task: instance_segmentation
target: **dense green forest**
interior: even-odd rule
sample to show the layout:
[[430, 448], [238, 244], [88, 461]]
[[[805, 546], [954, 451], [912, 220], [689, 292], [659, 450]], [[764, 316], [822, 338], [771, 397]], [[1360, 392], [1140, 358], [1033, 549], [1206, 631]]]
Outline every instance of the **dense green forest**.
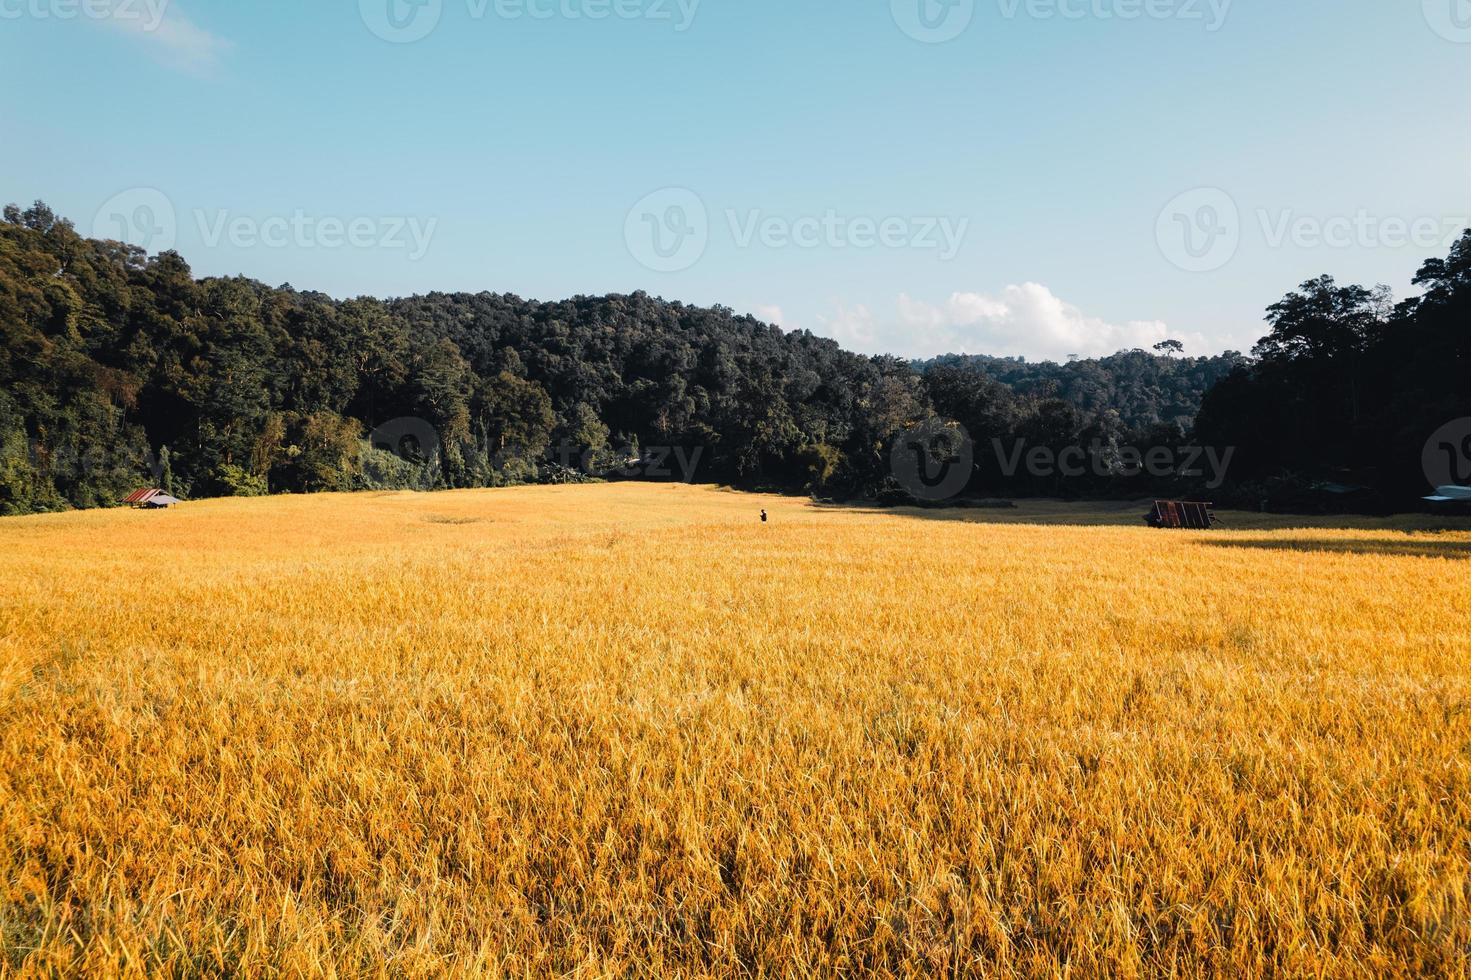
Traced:
[[[1160, 356], [1138, 348], [1097, 359], [1075, 360], [1065, 364], [976, 355], [950, 354], [915, 363], [921, 373], [937, 366], [960, 367], [985, 373], [1023, 397], [1062, 399], [1088, 416], [1115, 412], [1126, 429], [1137, 431], [1164, 424], [1187, 429], [1193, 424], [1206, 392], [1247, 360], [1235, 351], [1208, 357]], [[1161, 351], [1180, 351], [1177, 341], [1158, 345]]]
[[[1448, 258], [1428, 261], [1413, 280], [1421, 295], [1395, 304], [1387, 287], [1368, 288], [1341, 284], [1328, 275], [1308, 282], [1268, 309], [1269, 335], [1257, 344], [1250, 362], [1239, 367], [1206, 393], [1195, 427], [1196, 437], [1206, 443], [1237, 446], [1232, 481], [1284, 509], [1297, 509], [1304, 497], [1297, 489], [1317, 478], [1360, 486], [1373, 493], [1379, 509], [1402, 506], [1425, 493], [1436, 480], [1471, 484], [1471, 323], [1471, 234], [1469, 230], [1453, 247]], [[1447, 451], [1457, 457], [1438, 475], [1427, 472], [1426, 457]], [[1431, 445], [1431, 437], [1450, 429], [1454, 436]]]
[[[1382, 294], [1318, 280], [1271, 309], [1272, 333], [1250, 357], [1183, 358], [1136, 351], [1063, 365], [951, 356], [916, 365], [893, 358], [860, 356], [807, 332], [788, 332], [723, 307], [697, 308], [638, 293], [542, 302], [489, 293], [344, 300], [238, 278], [195, 279], [182, 256], [87, 239], [41, 204], [5, 208], [0, 238], [0, 513], [111, 505], [139, 485], [156, 484], [184, 497], [393, 488], [433, 489], [613, 478], [689, 479], [839, 498], [904, 496], [894, 479], [891, 452], [902, 434], [936, 418], [963, 424], [978, 447], [969, 492], [1131, 496], [1197, 487], [1203, 478], [1186, 466], [1139, 477], [1118, 464], [1120, 446], [1187, 448], [1194, 437], [1240, 448], [1239, 466], [1217, 496], [1257, 496], [1267, 487], [1351, 469], [1383, 494], [1409, 494], [1429, 424], [1469, 414], [1467, 354], [1471, 235], [1420, 275], [1425, 296], [1392, 308]], [[1006, 464], [1002, 447], [1076, 447], [1103, 461], [1079, 475]]]

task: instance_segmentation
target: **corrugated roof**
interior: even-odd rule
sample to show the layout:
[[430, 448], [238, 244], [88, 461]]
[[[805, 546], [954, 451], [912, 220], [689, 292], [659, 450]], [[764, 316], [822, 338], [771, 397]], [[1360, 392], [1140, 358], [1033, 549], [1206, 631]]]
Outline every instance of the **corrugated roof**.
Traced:
[[137, 490], [125, 497], [122, 503], [133, 504], [145, 503], [164, 492], [159, 488], [146, 488]]

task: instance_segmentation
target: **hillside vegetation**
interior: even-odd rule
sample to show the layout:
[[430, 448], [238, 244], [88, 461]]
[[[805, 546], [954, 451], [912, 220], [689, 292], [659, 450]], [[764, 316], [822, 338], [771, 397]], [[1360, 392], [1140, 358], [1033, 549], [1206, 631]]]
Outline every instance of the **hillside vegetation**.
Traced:
[[[893, 358], [859, 356], [808, 332], [788, 332], [723, 307], [697, 308], [639, 293], [543, 302], [490, 293], [344, 299], [240, 278], [197, 279], [177, 252], [151, 256], [121, 243], [86, 239], [44, 205], [6, 208], [0, 227], [0, 514], [112, 505], [143, 483], [192, 498], [354, 490], [460, 488], [567, 482], [616, 470], [641, 479], [684, 479], [685, 469], [647, 462], [680, 451], [701, 481], [846, 499], [876, 497], [893, 490], [889, 452], [906, 432], [931, 422], [962, 424], [981, 450], [968, 488], [973, 494], [1135, 497], [1155, 493], [1257, 503], [1279, 497], [1269, 481], [1318, 475], [1369, 483], [1399, 507], [1425, 492], [1419, 456], [1431, 431], [1471, 410], [1471, 237], [1421, 273], [1425, 298], [1390, 310], [1384, 295], [1320, 280], [1272, 309], [1272, 332], [1255, 357], [1169, 358], [1138, 351], [1063, 366], [949, 356], [918, 367]], [[1236, 459], [1225, 491], [1183, 466], [1149, 479], [1127, 474], [1121, 449], [1164, 449], [1185, 460], [1201, 439]], [[1039, 447], [1054, 455], [1082, 446], [1100, 464], [1075, 477], [995, 467], [990, 460]]]

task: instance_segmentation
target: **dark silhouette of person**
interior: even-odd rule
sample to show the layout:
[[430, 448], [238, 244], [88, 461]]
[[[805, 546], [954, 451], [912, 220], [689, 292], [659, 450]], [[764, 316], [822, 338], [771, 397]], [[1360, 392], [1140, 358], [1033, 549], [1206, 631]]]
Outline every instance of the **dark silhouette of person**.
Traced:
[[763, 524], [768, 522], [768, 515], [766, 511], [762, 509], [761, 514], [761, 520]]

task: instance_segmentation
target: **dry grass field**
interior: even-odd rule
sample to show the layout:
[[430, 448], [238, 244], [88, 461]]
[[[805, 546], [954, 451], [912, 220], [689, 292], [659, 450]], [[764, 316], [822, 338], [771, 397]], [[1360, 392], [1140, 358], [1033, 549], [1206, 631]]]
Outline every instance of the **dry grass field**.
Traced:
[[1013, 513], [882, 512], [688, 487], [616, 485], [475, 492], [201, 501], [166, 513], [94, 512], [0, 520], [0, 976], [578, 976], [1461, 976], [1471, 963], [1471, 526], [1421, 533], [1415, 520], [1299, 523], [1233, 514], [1216, 533], [1147, 531], [1139, 507], [1033, 504]]

